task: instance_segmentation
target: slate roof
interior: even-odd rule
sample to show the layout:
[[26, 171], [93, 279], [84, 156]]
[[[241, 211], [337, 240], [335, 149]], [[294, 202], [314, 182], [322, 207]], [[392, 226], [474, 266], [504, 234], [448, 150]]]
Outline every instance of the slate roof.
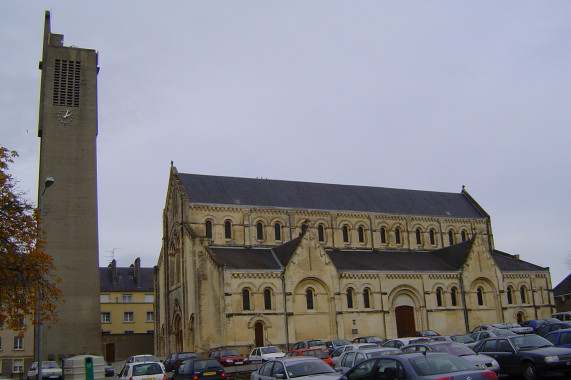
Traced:
[[248, 248], [208, 247], [207, 250], [211, 252], [219, 264], [225, 265], [228, 269], [253, 270], [280, 270], [281, 268], [269, 248]]
[[545, 268], [516, 258], [515, 256], [496, 250], [492, 251], [492, 257], [502, 272], [524, 272], [545, 271], [549, 271], [549, 268]]
[[553, 292], [554, 296], [561, 296], [571, 294], [571, 274], [569, 274], [569, 275], [554, 288], [553, 287]]
[[469, 218], [484, 218], [485, 214], [466, 194], [397, 189], [376, 187], [315, 183], [292, 181], [244, 178], [178, 173], [178, 175], [190, 202], [195, 204], [232, 205], [319, 210], [369, 212], [385, 214], [454, 217]]
[[134, 273], [134, 267], [117, 267], [117, 282], [113, 284], [112, 271], [112, 267], [99, 267], [100, 275], [100, 292], [154, 292], [153, 268], [140, 268], [140, 287], [138, 287], [136, 281], [133, 277]]

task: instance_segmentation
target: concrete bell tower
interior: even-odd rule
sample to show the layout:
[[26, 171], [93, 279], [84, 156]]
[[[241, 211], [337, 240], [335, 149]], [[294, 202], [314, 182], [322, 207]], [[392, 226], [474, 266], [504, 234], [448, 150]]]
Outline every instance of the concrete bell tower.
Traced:
[[[95, 50], [63, 46], [63, 35], [51, 33], [50, 13], [46, 10], [42, 59], [39, 65], [41, 74], [38, 135], [40, 139], [38, 204], [43, 216], [42, 228], [45, 232], [46, 252], [53, 257], [56, 271], [53, 275], [62, 279], [60, 286], [64, 301], [59, 307], [58, 322], [50, 326], [43, 324], [41, 331], [41, 360], [55, 360], [79, 354], [102, 354], [99, 295], [100, 285], [99, 274], [96, 139], [98, 134], [97, 111], [97, 93], [98, 55]], [[54, 184], [48, 189], [44, 189], [47, 177], [53, 178]]]

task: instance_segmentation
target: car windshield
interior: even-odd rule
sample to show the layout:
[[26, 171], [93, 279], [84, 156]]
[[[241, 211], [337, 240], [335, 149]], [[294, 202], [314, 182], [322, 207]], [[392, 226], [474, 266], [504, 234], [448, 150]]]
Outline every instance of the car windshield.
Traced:
[[421, 336], [425, 336], [438, 335], [440, 335], [431, 330], [426, 330], [422, 331], [419, 331], [419, 335]]
[[553, 346], [553, 344], [541, 336], [531, 334], [529, 335], [525, 335], [514, 338], [511, 340], [516, 348], [522, 350], [528, 350], [541, 347]]
[[162, 366], [158, 363], [143, 363], [145, 364], [140, 364], [133, 366], [132, 376], [141, 376], [150, 375], [161, 374], [163, 373]]
[[516, 336], [517, 334], [510, 330], [506, 330], [503, 329], [499, 330], [492, 330], [492, 331], [495, 335], [499, 337], [508, 336]]
[[140, 356], [136, 356], [134, 361], [137, 362], [154, 361], [159, 361], [157, 358], [151, 355], [144, 355]]
[[42, 368], [44, 369], [59, 368], [59, 367], [56, 362], [50, 361], [46, 361], [48, 362], [42, 362]]
[[278, 348], [271, 346], [273, 347], [269, 347], [261, 348], [261, 353], [264, 354], [277, 353], [281, 353], [281, 352]]
[[197, 355], [193, 353], [182, 353], [178, 355], [178, 358], [182, 360], [190, 358], [197, 357]]
[[289, 364], [287, 366], [287, 370], [289, 378], [293, 378], [297, 377], [328, 373], [337, 373], [331, 366], [320, 360], [316, 360], [314, 361], [306, 361]]
[[236, 350], [232, 349], [233, 350], [224, 350], [220, 351], [220, 356], [239, 356], [239, 354]]
[[475, 352], [462, 344], [458, 343], [449, 343], [447, 344], [435, 344], [430, 346], [433, 351], [450, 353], [450, 354], [458, 356], [469, 355], [473, 355]]
[[194, 369], [197, 370], [209, 369], [216, 368], [220, 368], [221, 366], [217, 360], [213, 359], [204, 359], [202, 360], [198, 360], [194, 361]]
[[409, 359], [415, 371], [421, 376], [439, 375], [442, 374], [467, 370], [474, 370], [473, 364], [459, 357], [451, 355], [422, 355]]
[[307, 342], [309, 347], [321, 346], [325, 345], [323, 341], [319, 340], [312, 340]]
[[463, 343], [471, 343], [476, 341], [469, 336], [467, 335], [454, 335], [456, 336], [451, 336], [450, 339], [456, 342]]
[[336, 346], [346, 345], [351, 344], [351, 342], [347, 340], [343, 339], [339, 339], [341, 340], [337, 340], [333, 341], [333, 344]]

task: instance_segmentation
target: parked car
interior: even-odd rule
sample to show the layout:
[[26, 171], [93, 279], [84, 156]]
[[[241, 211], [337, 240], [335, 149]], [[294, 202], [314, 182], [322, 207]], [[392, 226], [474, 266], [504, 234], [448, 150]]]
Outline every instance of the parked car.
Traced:
[[571, 348], [571, 329], [562, 329], [551, 332], [544, 336], [544, 338], [551, 342], [555, 346], [566, 347]]
[[196, 380], [202, 378], [206, 378], [210, 380], [222, 380], [226, 379], [225, 371], [222, 365], [214, 358], [202, 358], [194, 357], [186, 360], [174, 371], [172, 379], [175, 380]]
[[125, 364], [119, 375], [119, 380], [167, 380], [166, 372], [162, 363], [157, 361], [157, 362], [146, 361], [142, 362], [137, 361], [133, 361], [133, 362]]
[[465, 345], [460, 343], [452, 342], [429, 342], [425, 343], [419, 343], [405, 346], [400, 349], [404, 352], [425, 352], [430, 351], [447, 353], [461, 357], [474, 364], [478, 368], [484, 370], [490, 370], [499, 373], [500, 367], [498, 362], [492, 357], [485, 355], [476, 353]]
[[400, 352], [400, 350], [395, 348], [390, 348], [386, 347], [384, 348], [380, 348], [363, 351], [345, 351], [339, 358], [335, 367], [336, 370], [344, 374], [350, 369], [356, 365], [366, 360], [384, 355], [395, 354]]
[[432, 379], [463, 379], [480, 380], [482, 379], [493, 380], [497, 379], [497, 375], [492, 371], [485, 371], [475, 368], [473, 364], [460, 357], [444, 353], [435, 352], [419, 353], [403, 353], [396, 355], [387, 355], [367, 360], [358, 364], [347, 372], [341, 379], [346, 380], [405, 379], [409, 380]]
[[354, 339], [353, 339], [352, 343], [372, 343], [376, 344], [380, 346], [384, 341], [384, 340], [377, 336], [365, 336], [363, 337], [358, 337]]
[[471, 333], [470, 337], [475, 341], [473, 343], [469, 343], [466, 345], [470, 348], [474, 347], [478, 341], [489, 338], [495, 337], [514, 336], [518, 336], [515, 332], [505, 329], [500, 329], [496, 330], [488, 330]]
[[571, 322], [558, 322], [556, 323], [545, 323], [537, 330], [537, 334], [541, 336], [544, 336], [553, 331], [571, 328]]
[[174, 372], [182, 363], [184, 361], [188, 359], [198, 357], [197, 353], [191, 352], [180, 352], [174, 353], [169, 355], [163, 362], [166, 372]]
[[351, 341], [344, 339], [337, 339], [339, 340], [326, 341], [325, 344], [327, 348], [329, 355], [339, 347], [351, 344]]
[[307, 356], [298, 356], [294, 357], [287, 357], [271, 360], [262, 365], [259, 369], [251, 373], [250, 380], [257, 380], [294, 379], [299, 380], [305, 378], [315, 380], [336, 380], [340, 377], [339, 373], [330, 366], [318, 358]]
[[160, 360], [154, 356], [152, 355], [146, 354], [144, 355], [136, 355], [132, 356], [127, 359], [126, 364], [134, 363], [139, 362], [160, 362]]
[[334, 351], [330, 356], [335, 366], [337, 362], [342, 353], [346, 351], [363, 350], [376, 349], [380, 347], [376, 344], [372, 343], [357, 343], [353, 344], [346, 345], [339, 348]]
[[313, 348], [319, 348], [325, 351], [327, 351], [327, 347], [323, 341], [318, 339], [313, 339], [315, 340], [306, 340], [297, 342], [289, 349], [292, 350], [306, 349]]
[[521, 326], [520, 324], [512, 322], [502, 324], [508, 329], [518, 334], [526, 334], [533, 333], [534, 331], [532, 327], [528, 326]]
[[458, 343], [467, 344], [475, 342], [468, 334], [457, 334], [455, 335], [450, 335], [440, 336], [430, 337], [430, 340], [436, 342], [453, 342]]
[[571, 311], [567, 311], [563, 312], [557, 312], [552, 315], [552, 318], [555, 318], [561, 321], [571, 321]]
[[506, 329], [506, 326], [502, 324], [498, 323], [496, 324], [488, 324], [480, 325], [474, 328], [471, 332], [472, 333], [481, 331], [496, 330]]
[[[55, 361], [42, 361], [42, 379], [62, 379], [62, 370], [59, 366]], [[38, 362], [33, 362], [29, 368], [27, 372], [27, 379], [30, 380], [36, 379], [38, 375]]]
[[105, 377], [113, 377], [115, 376], [115, 372], [113, 368], [110, 364], [106, 362], [104, 365]]
[[249, 362], [264, 362], [272, 359], [279, 358], [285, 356], [285, 353], [280, 350], [274, 346], [267, 346], [265, 347], [260, 347], [254, 348], [251, 352], [249, 356]]
[[429, 341], [430, 339], [426, 337], [425, 338], [413, 337], [405, 337], [401, 338], [393, 339], [387, 341], [382, 344], [382, 347], [388, 347], [397, 348], [399, 349], [404, 346], [410, 344], [417, 342]]
[[422, 330], [418, 331], [415, 331], [413, 334], [414, 337], [430, 337], [439, 336], [440, 334], [432, 330]]
[[229, 366], [244, 365], [248, 364], [248, 359], [242, 355], [238, 353], [235, 349], [219, 349], [210, 352], [209, 357], [218, 360], [219, 363], [224, 366]]
[[525, 320], [519, 323], [522, 327], [530, 327], [535, 331], [539, 329], [542, 324], [547, 323], [554, 323], [561, 322], [557, 319], [555, 318], [546, 318], [544, 319]]
[[475, 352], [482, 353], [492, 357], [498, 361], [501, 373], [517, 375], [523, 375], [526, 380], [530, 380], [537, 379], [540, 375], [548, 373], [564, 373], [571, 374], [571, 349], [563, 347], [554, 347], [549, 341], [542, 337], [534, 334], [528, 334], [485, 339], [479, 342], [474, 348]]
[[289, 351], [286, 356], [290, 357], [301, 356], [310, 356], [318, 358], [322, 360], [329, 365], [333, 367], [334, 363], [327, 353], [327, 352], [319, 348], [315, 348], [313, 349], [302, 349]]

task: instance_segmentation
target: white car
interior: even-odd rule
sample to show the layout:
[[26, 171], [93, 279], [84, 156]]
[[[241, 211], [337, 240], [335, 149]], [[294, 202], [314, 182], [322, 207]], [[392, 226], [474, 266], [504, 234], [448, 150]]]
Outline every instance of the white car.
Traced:
[[[55, 361], [42, 361], [42, 379], [62, 379], [62, 370]], [[34, 362], [30, 367], [27, 373], [28, 380], [32, 380], [37, 378], [38, 366], [38, 362]]]
[[253, 349], [249, 356], [249, 362], [265, 362], [269, 360], [284, 357], [285, 353], [281, 351], [275, 346], [268, 346], [264, 347], [259, 347]]
[[131, 363], [140, 362], [160, 362], [160, 360], [154, 356], [149, 354], [144, 354], [146, 355], [139, 355], [131, 356], [126, 362], [127, 364]]
[[166, 373], [164, 367], [161, 362], [135, 362], [131, 363], [126, 363], [119, 375], [119, 380], [167, 380]]

